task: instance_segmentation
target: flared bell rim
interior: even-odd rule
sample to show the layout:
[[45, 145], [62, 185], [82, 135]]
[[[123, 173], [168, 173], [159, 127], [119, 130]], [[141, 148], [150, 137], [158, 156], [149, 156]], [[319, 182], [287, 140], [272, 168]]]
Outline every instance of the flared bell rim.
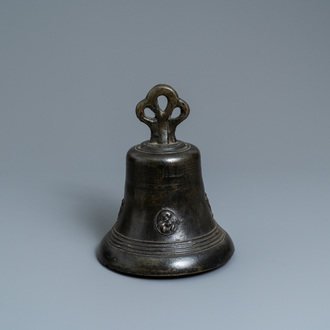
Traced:
[[215, 229], [221, 235], [216, 239], [210, 240], [210, 244], [201, 244], [199, 249], [193, 248], [190, 250], [170, 253], [166, 251], [162, 254], [159, 249], [158, 253], [152, 254], [152, 252], [140, 253], [131, 249], [127, 249], [122, 246], [114, 246], [108, 238], [112, 235], [111, 231], [107, 234], [101, 242], [97, 251], [97, 257], [100, 263], [105, 267], [113, 271], [124, 274], [133, 276], [149, 278], [171, 278], [196, 275], [216, 269], [226, 264], [232, 256], [235, 250], [233, 242], [227, 232], [218, 225]]

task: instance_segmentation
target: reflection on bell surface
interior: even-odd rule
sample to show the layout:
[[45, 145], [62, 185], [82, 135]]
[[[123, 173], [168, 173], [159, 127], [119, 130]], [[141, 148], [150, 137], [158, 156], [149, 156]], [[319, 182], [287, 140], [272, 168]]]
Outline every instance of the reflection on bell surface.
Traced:
[[[202, 178], [200, 152], [194, 145], [176, 140], [175, 133], [176, 126], [188, 116], [190, 110], [186, 102], [179, 98], [174, 89], [167, 85], [158, 85], [151, 89], [146, 98], [137, 105], [136, 110], [137, 117], [151, 129], [151, 139], [133, 147], [128, 151], [126, 159], [126, 173], [125, 192], [116, 223], [110, 231], [101, 241], [98, 251], [98, 259], [106, 267], [112, 270], [136, 276], [151, 277], [172, 277], [196, 274], [214, 269], [223, 265], [230, 259], [234, 252], [234, 245], [226, 231], [219, 226], [215, 220], [205, 191]], [[166, 97], [168, 102], [164, 110], [160, 109], [157, 98], [162, 95]], [[173, 117], [172, 113], [175, 108], [179, 108], [180, 112], [177, 117]], [[154, 113], [153, 117], [146, 115], [145, 109], [149, 109]]]

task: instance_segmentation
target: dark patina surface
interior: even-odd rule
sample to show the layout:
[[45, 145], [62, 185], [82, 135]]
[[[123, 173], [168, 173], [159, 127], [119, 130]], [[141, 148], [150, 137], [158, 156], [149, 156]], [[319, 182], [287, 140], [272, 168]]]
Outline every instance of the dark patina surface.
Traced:
[[[224, 265], [231, 257], [234, 252], [234, 246], [231, 239], [224, 229], [220, 227], [214, 219], [208, 199], [204, 190], [201, 169], [200, 153], [197, 147], [191, 144], [176, 140], [175, 133], [175, 127], [188, 116], [190, 110], [186, 102], [179, 98], [176, 92], [169, 85], [158, 85], [151, 89], [146, 98], [137, 105], [136, 112], [138, 118], [151, 128], [151, 139], [133, 147], [128, 151], [126, 159], [126, 178], [124, 198], [119, 212], [117, 221], [110, 231], [103, 239], [98, 250], [98, 259], [106, 267], [112, 270], [132, 275], [147, 277], [170, 277], [192, 275], [211, 270]], [[157, 98], [162, 95], [166, 96], [168, 103], [164, 110], [160, 109]], [[180, 114], [173, 119], [172, 113], [175, 108], [180, 108]], [[148, 108], [154, 113], [154, 117], [147, 116], [144, 111]]]

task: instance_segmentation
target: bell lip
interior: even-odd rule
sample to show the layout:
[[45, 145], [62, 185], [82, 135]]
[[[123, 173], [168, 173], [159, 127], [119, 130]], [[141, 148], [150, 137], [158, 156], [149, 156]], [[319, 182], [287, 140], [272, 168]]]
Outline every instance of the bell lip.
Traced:
[[224, 234], [223, 238], [220, 243], [206, 250], [199, 252], [195, 252], [191, 254], [165, 256], [142, 256], [119, 249], [107, 243], [106, 239], [106, 235], [97, 249], [97, 257], [100, 263], [105, 267], [110, 270], [118, 273], [136, 277], [149, 278], [176, 278], [196, 275], [214, 270], [225, 265], [230, 260], [234, 253], [235, 249], [234, 245], [228, 233], [219, 226], [223, 230]]

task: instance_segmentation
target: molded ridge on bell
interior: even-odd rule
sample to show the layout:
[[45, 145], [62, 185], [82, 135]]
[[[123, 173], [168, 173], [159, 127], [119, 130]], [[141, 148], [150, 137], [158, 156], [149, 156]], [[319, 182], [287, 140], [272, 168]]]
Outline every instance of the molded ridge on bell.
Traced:
[[[234, 252], [234, 246], [231, 239], [224, 229], [219, 226], [215, 220], [205, 191], [202, 178], [200, 152], [196, 146], [177, 140], [175, 136], [175, 127], [189, 115], [189, 105], [178, 96], [174, 89], [167, 85], [158, 85], [151, 89], [146, 98], [139, 103], [136, 108], [137, 117], [143, 122], [148, 125], [151, 131], [151, 139], [133, 147], [127, 152], [126, 163], [126, 177], [124, 198], [115, 224], [102, 240], [98, 250], [98, 259], [106, 267], [112, 270], [132, 275], [147, 277], [171, 277], [197, 274], [217, 268], [225, 264], [231, 257]], [[160, 109], [157, 98], [162, 95], [166, 96], [168, 103], [164, 110]], [[154, 113], [154, 117], [147, 116], [144, 111], [147, 107]], [[173, 118], [172, 113], [175, 108], [180, 108], [180, 114]]]

